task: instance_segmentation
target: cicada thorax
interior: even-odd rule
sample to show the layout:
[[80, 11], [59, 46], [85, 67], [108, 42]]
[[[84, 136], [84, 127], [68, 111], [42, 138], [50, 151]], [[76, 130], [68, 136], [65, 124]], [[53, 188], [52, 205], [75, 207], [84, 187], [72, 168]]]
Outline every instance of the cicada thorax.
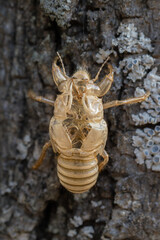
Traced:
[[66, 130], [72, 142], [72, 147], [75, 148], [81, 148], [82, 145], [84, 140], [87, 136], [89, 132], [91, 129], [91, 125], [89, 123], [85, 122], [85, 123], [81, 120], [77, 120], [70, 118], [67, 119], [63, 121], [63, 125]]
[[76, 92], [70, 91], [70, 95], [67, 96], [65, 92], [59, 95], [55, 103], [55, 107], [54, 116], [50, 123], [50, 136], [54, 151], [59, 152], [58, 163], [57, 168], [58, 176], [62, 185], [68, 190], [75, 193], [79, 193], [84, 192], [88, 190], [94, 185], [97, 180], [98, 174], [98, 166], [97, 155], [104, 147], [107, 135], [107, 130], [106, 124], [103, 119], [103, 111], [101, 99], [87, 95], [84, 90], [84, 94], [76, 94]]

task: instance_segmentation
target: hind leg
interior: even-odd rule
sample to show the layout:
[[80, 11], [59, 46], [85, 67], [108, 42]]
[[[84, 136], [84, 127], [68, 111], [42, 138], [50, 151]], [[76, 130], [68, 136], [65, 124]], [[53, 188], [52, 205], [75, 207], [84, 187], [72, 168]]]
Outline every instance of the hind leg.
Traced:
[[51, 147], [51, 142], [49, 141], [45, 143], [42, 149], [42, 150], [41, 154], [39, 158], [36, 162], [32, 167], [33, 170], [36, 170], [42, 163], [44, 159], [46, 152], [49, 147]]
[[99, 162], [98, 168], [99, 166], [99, 171], [100, 173], [108, 162], [109, 160], [109, 156], [105, 150], [104, 150], [102, 155], [100, 156], [102, 156], [104, 160], [100, 163]]

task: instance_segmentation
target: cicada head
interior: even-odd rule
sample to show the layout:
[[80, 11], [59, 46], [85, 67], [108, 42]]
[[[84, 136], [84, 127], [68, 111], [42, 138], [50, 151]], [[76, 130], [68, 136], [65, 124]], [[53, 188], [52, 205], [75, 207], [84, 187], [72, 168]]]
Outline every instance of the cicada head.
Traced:
[[[104, 77], [101, 81], [97, 82], [100, 72], [102, 68], [107, 61], [108, 59], [103, 63], [95, 78], [91, 80], [89, 73], [85, 70], [78, 70], [78, 71], [74, 73], [72, 77], [68, 77], [65, 72], [63, 62], [59, 54], [57, 53], [58, 55], [55, 59], [52, 66], [52, 70], [53, 78], [60, 92], [66, 93], [70, 91], [72, 87], [72, 92], [73, 96], [77, 96], [78, 98], [82, 98], [84, 94], [89, 95], [98, 96], [96, 97], [101, 97], [106, 94], [113, 80], [113, 70], [111, 65], [110, 64], [108, 65], [110, 72], [109, 74]], [[63, 70], [62, 72], [61, 68], [57, 65], [58, 56], [62, 65]]]
[[97, 95], [97, 94], [100, 89], [94, 83], [90, 78], [90, 77], [89, 73], [85, 70], [79, 70], [72, 76], [73, 88], [73, 95], [76, 95], [81, 98], [82, 96], [83, 98], [83, 94], [89, 95], [93, 95], [93, 96]]
[[90, 77], [87, 71], [83, 70], [78, 70], [77, 73], [76, 71], [72, 77], [74, 79], [78, 79], [82, 81], [87, 82], [90, 80]]

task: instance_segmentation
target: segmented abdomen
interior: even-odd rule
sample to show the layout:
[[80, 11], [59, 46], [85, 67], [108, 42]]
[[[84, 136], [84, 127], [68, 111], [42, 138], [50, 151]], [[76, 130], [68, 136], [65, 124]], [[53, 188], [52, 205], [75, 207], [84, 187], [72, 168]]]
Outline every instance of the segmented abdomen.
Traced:
[[62, 185], [69, 191], [73, 193], [81, 193], [86, 191], [90, 189], [96, 183], [98, 175], [98, 171], [97, 158], [92, 155], [93, 156], [85, 157], [79, 156], [79, 155], [67, 157], [61, 154], [60, 154], [58, 158], [57, 171], [59, 179]]

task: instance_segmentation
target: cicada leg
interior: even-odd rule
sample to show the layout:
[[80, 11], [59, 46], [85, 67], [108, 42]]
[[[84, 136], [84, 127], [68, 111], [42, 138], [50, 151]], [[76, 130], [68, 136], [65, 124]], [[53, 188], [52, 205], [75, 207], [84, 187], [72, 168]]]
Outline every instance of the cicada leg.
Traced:
[[49, 99], [47, 99], [41, 96], [36, 96], [36, 95], [31, 89], [28, 93], [28, 95], [31, 99], [36, 101], [41, 102], [54, 106], [54, 101], [53, 101]]
[[147, 93], [140, 97], [131, 98], [124, 100], [119, 100], [121, 101], [117, 100], [106, 103], [103, 104], [103, 108], [105, 109], [121, 105], [132, 104], [144, 101], [149, 97], [150, 93], [149, 90]]
[[46, 152], [49, 147], [51, 147], [51, 141], [49, 141], [45, 143], [42, 149], [42, 150], [41, 154], [39, 158], [36, 162], [32, 167], [33, 170], [37, 169], [42, 163], [44, 159]]
[[100, 156], [102, 156], [104, 160], [100, 163], [99, 162], [98, 168], [99, 166], [99, 171], [100, 173], [108, 162], [109, 160], [109, 156], [105, 150], [104, 150], [102, 155]]

